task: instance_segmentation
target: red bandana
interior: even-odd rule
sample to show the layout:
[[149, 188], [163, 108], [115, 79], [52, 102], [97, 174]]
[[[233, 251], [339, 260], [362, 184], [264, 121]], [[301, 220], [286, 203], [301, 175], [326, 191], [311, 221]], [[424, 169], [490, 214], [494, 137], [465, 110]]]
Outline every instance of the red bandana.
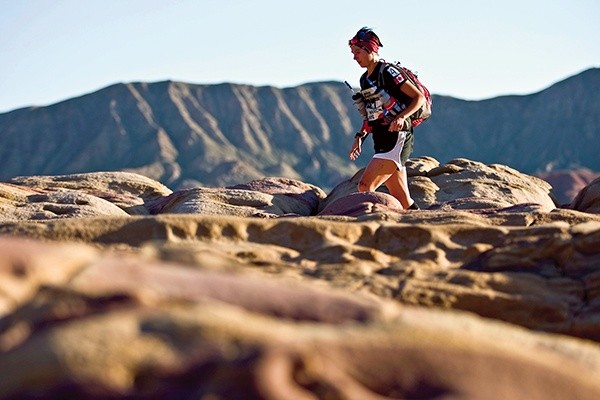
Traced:
[[362, 48], [372, 53], [378, 53], [379, 49], [382, 45], [378, 37], [373, 31], [369, 30], [366, 32], [364, 28], [359, 30], [355, 36], [349, 41], [349, 45], [354, 45]]

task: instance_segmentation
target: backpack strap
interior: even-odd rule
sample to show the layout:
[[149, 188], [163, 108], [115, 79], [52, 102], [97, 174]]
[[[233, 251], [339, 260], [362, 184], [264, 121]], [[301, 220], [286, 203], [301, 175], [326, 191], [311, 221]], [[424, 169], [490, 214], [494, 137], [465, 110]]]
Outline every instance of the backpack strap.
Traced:
[[384, 71], [389, 64], [383, 59], [381, 59], [381, 64], [379, 68], [378, 75], [378, 83], [381, 82], [381, 84], [383, 87], [384, 90], [385, 88]]

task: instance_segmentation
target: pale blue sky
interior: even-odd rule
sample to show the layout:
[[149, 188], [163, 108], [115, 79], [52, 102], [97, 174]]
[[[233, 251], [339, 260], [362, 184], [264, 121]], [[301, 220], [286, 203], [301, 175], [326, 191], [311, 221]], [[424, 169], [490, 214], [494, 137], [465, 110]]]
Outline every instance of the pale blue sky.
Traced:
[[600, 0], [507, 0], [503, 1], [461, 0], [404, 1], [400, 0], [354, 1], [212, 0], [0, 0], [0, 113], [30, 105], [42, 106], [95, 91], [117, 82], [174, 80], [192, 83], [213, 83], [228, 82], [285, 87], [325, 80], [348, 81], [356, 85], [362, 71], [352, 59], [346, 42], [362, 26], [374, 27], [384, 45], [379, 54], [388, 60], [400, 60], [417, 71], [433, 93], [450, 95], [465, 99], [482, 99], [508, 94], [530, 94], [591, 67], [600, 67]]

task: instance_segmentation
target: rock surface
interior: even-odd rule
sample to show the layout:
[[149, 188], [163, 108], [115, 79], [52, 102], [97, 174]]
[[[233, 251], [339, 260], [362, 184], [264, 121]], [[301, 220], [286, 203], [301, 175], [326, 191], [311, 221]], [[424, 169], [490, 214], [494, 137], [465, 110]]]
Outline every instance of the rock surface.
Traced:
[[281, 178], [264, 178], [228, 188], [197, 188], [180, 190], [170, 195], [147, 204], [147, 209], [153, 214], [173, 213], [184, 214], [227, 215], [249, 217], [272, 217], [286, 215], [311, 216], [315, 214], [320, 202], [326, 195], [321, 189], [296, 180]]
[[590, 213], [600, 214], [600, 178], [597, 178], [588, 185], [581, 190], [570, 205], [569, 208], [580, 211]]
[[536, 176], [546, 181], [552, 185], [552, 193], [555, 197], [558, 203], [566, 205], [572, 202], [579, 192], [597, 178], [600, 177], [600, 173], [592, 171], [586, 168], [579, 168], [581, 169], [554, 171], [536, 174]]
[[196, 188], [174, 191], [133, 173], [101, 173], [46, 177], [22, 177], [0, 184], [0, 370], [2, 399], [33, 398], [255, 398], [274, 399], [487, 398], [594, 399], [600, 396], [600, 215], [594, 206], [599, 200], [596, 180], [582, 191], [570, 208], [555, 208], [548, 183], [506, 167], [457, 158], [443, 165], [431, 158], [419, 158], [408, 164], [412, 193], [422, 210], [406, 211], [386, 192], [356, 193], [360, 172], [326, 194], [317, 187], [293, 179], [265, 178], [226, 188]]
[[[495, 164], [489, 165], [474, 161], [463, 159], [452, 160], [444, 165], [440, 165], [438, 161], [430, 157], [421, 157], [416, 159], [409, 160], [407, 164], [407, 172], [410, 178], [409, 183], [411, 193], [421, 208], [450, 210], [451, 209], [469, 209], [502, 208], [525, 203], [534, 203], [540, 206], [543, 210], [550, 211], [557, 207], [550, 195], [551, 185], [538, 178], [524, 174], [505, 166]], [[350, 179], [337, 185], [321, 204], [323, 209], [331, 202], [355, 192], [362, 171], [359, 171]]]

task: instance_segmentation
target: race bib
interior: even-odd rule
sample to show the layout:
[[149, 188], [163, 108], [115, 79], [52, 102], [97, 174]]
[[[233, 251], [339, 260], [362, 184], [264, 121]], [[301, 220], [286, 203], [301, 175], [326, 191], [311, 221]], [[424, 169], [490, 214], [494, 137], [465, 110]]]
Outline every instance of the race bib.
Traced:
[[365, 107], [367, 119], [370, 121], [374, 121], [380, 119], [384, 117], [384, 104], [377, 87], [371, 87], [360, 91], [364, 99], [365, 99], [366, 107]]

